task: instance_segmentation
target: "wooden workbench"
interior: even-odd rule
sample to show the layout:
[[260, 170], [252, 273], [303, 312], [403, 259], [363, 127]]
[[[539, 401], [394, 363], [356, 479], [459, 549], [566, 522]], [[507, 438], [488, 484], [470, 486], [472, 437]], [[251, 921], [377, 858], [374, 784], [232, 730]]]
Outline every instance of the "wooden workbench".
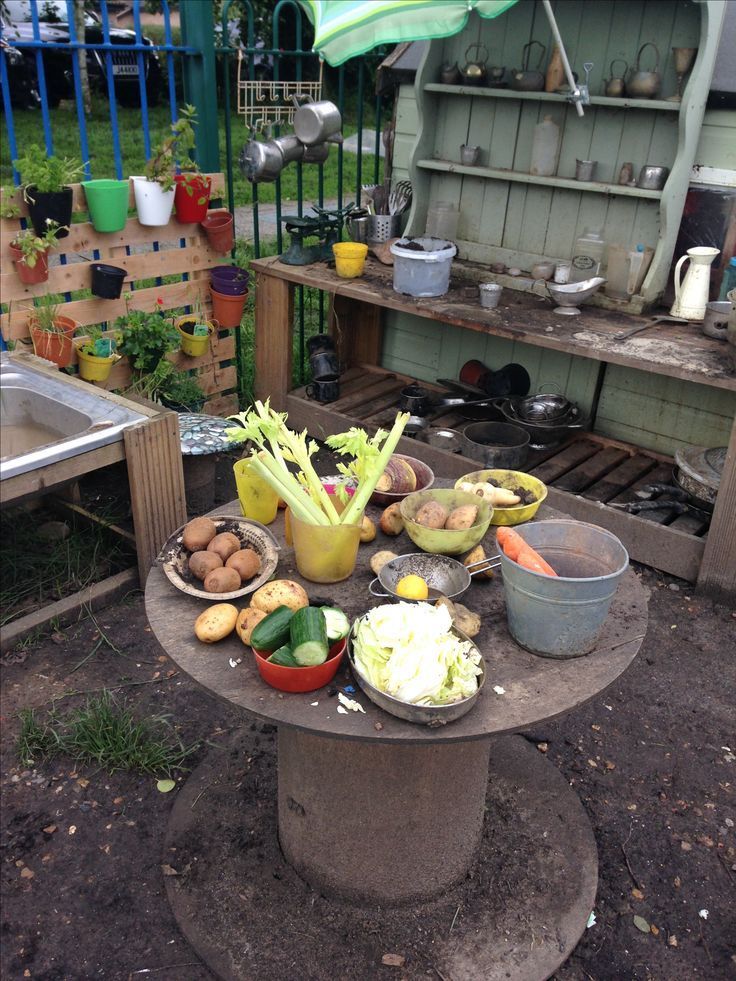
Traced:
[[[384, 310], [393, 310], [474, 331], [697, 384], [736, 392], [736, 379], [730, 348], [690, 325], [661, 324], [619, 341], [616, 335], [648, 322], [645, 318], [585, 307], [580, 317], [558, 317], [541, 297], [507, 290], [500, 306], [492, 311], [480, 307], [472, 288], [484, 271], [478, 266], [455, 262], [450, 291], [440, 298], [416, 299], [393, 292], [392, 270], [369, 258], [362, 278], [342, 280], [327, 265], [290, 266], [273, 257], [252, 262], [256, 285], [255, 391], [258, 398], [270, 398], [273, 408], [288, 411], [291, 425], [321, 437], [359, 423], [369, 429], [383, 425], [395, 406], [400, 388], [410, 379], [380, 369]], [[732, 431], [719, 493], [707, 536], [707, 521], [699, 526], [688, 515], [666, 526], [607, 507], [607, 502], [631, 500], [636, 484], [663, 479], [673, 463], [670, 459], [587, 433], [551, 460], [549, 453], [534, 457], [526, 469], [544, 466], [546, 476], [563, 474], [563, 489], [557, 489], [549, 478], [549, 502], [577, 518], [604, 526], [620, 537], [633, 558], [717, 592], [736, 594], [736, 422]], [[340, 400], [327, 406], [308, 400], [303, 389], [291, 391], [293, 337], [294, 287], [300, 285], [324, 290], [330, 297], [330, 326], [346, 371]], [[459, 475], [479, 467], [476, 461], [408, 439], [401, 439], [399, 451], [419, 457], [444, 476]], [[614, 479], [618, 471], [631, 475], [627, 483]], [[586, 472], [586, 483], [580, 483], [580, 467]]]

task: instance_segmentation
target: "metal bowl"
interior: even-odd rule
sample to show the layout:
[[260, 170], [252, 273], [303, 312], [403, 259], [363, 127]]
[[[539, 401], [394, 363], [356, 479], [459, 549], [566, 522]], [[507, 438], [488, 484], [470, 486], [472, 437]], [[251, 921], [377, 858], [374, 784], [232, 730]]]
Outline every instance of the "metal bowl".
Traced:
[[[450, 489], [431, 489], [410, 494], [400, 502], [400, 512], [403, 519], [405, 529], [411, 540], [423, 551], [437, 554], [454, 555], [469, 551], [479, 543], [486, 533], [490, 524], [493, 508], [486, 502], [480, 501], [476, 495]], [[461, 505], [477, 505], [478, 515], [475, 524], [468, 529], [459, 530], [431, 529], [417, 523], [414, 519], [422, 505], [432, 500], [440, 502], [449, 511]]]
[[488, 469], [472, 472], [461, 477], [455, 483], [456, 489], [464, 482], [490, 482], [499, 487], [511, 490], [521, 487], [532, 492], [535, 496], [535, 500], [529, 504], [522, 504], [506, 507], [494, 507], [491, 522], [491, 526], [514, 526], [532, 519], [547, 496], [547, 487], [541, 480], [529, 474], [519, 471], [507, 469]]
[[598, 276], [590, 279], [572, 283], [560, 284], [549, 282], [545, 284], [550, 296], [558, 305], [553, 312], [562, 315], [572, 316], [581, 313], [577, 306], [590, 298], [607, 280], [603, 277]]
[[460, 433], [454, 430], [435, 427], [428, 427], [419, 434], [417, 438], [431, 446], [445, 450], [452, 453], [461, 453], [462, 447]]
[[541, 393], [536, 395], [518, 400], [516, 404], [519, 417], [525, 421], [532, 422], [553, 422], [565, 416], [570, 411], [572, 404], [564, 395]]
[[532, 446], [546, 446], [562, 441], [572, 432], [583, 429], [587, 426], [587, 419], [582, 416], [577, 405], [573, 403], [568, 414], [553, 421], [547, 422], [530, 422], [519, 417], [517, 400], [509, 399], [500, 402], [500, 409], [505, 419], [523, 429], [529, 434]]
[[[475, 693], [467, 699], [445, 705], [433, 706], [416, 705], [402, 701], [377, 689], [361, 675], [355, 664], [354, 655], [354, 636], [357, 620], [352, 628], [348, 638], [348, 655], [353, 674], [359, 686], [370, 700], [389, 714], [409, 722], [436, 727], [457, 720], [470, 711], [480, 695], [486, 679], [485, 663], [482, 657], [479, 666], [482, 672], [478, 677], [478, 687]], [[473, 642], [461, 631], [453, 626], [450, 631], [462, 640]]]
[[[434, 482], [434, 473], [431, 468], [420, 460], [403, 454], [393, 454], [392, 456], [405, 460], [410, 465], [416, 476], [416, 490], [425, 490], [430, 488]], [[371, 502], [385, 506], [404, 499], [409, 492], [398, 493], [374, 491], [370, 498]]]
[[[444, 555], [421, 552], [397, 556], [385, 564], [379, 572], [377, 578], [372, 580], [369, 586], [370, 594], [377, 598], [392, 598], [405, 602], [428, 602], [433, 603], [442, 596], [451, 599], [459, 598], [471, 585], [471, 574], [461, 562]], [[408, 600], [396, 593], [396, 587], [399, 581], [407, 575], [416, 575], [425, 580], [429, 588], [427, 600]], [[375, 584], [379, 584], [386, 591], [380, 592]]]
[[190, 572], [188, 564], [191, 553], [183, 547], [182, 536], [185, 524], [170, 536], [157, 557], [157, 561], [161, 563], [164, 574], [175, 587], [188, 594], [214, 603], [237, 598], [253, 592], [270, 579], [277, 567], [279, 546], [271, 532], [260, 523], [249, 519], [230, 516], [211, 516], [218, 533], [231, 532], [239, 538], [242, 548], [251, 548], [257, 552], [261, 561], [261, 571], [255, 578], [242, 585], [240, 589], [224, 593], [205, 592], [202, 583]]

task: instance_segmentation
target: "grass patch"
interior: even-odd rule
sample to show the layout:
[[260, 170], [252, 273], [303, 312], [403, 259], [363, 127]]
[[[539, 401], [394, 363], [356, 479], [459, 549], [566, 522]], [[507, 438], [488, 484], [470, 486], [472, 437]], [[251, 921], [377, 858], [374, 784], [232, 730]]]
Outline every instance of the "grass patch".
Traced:
[[17, 744], [18, 757], [24, 766], [33, 766], [44, 760], [64, 754], [79, 762], [95, 763], [112, 773], [118, 770], [132, 770], [159, 776], [170, 776], [173, 771], [184, 769], [186, 759], [197, 750], [199, 744], [185, 746], [172, 727], [168, 716], [158, 715], [137, 721], [128, 706], [118, 704], [111, 692], [104, 691], [99, 697], [87, 699], [84, 705], [61, 716], [52, 709], [39, 716], [33, 708], [21, 711], [21, 729]]

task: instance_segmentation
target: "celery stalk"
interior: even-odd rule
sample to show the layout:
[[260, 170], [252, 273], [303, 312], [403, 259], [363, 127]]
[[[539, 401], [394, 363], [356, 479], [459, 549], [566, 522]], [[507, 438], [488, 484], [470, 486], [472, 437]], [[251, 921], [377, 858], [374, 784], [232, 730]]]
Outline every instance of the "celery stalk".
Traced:
[[251, 459], [254, 471], [265, 480], [279, 495], [287, 504], [295, 515], [301, 520], [308, 523], [322, 525], [330, 524], [329, 518], [324, 514], [310, 497], [304, 493], [302, 486], [290, 471], [280, 467], [278, 463], [266, 455], [263, 459], [254, 454]]
[[397, 413], [394, 424], [383, 445], [379, 455], [369, 472], [366, 472], [348, 506], [340, 516], [341, 523], [347, 524], [356, 522], [367, 506], [369, 499], [375, 488], [392, 455], [410, 417], [410, 413]]

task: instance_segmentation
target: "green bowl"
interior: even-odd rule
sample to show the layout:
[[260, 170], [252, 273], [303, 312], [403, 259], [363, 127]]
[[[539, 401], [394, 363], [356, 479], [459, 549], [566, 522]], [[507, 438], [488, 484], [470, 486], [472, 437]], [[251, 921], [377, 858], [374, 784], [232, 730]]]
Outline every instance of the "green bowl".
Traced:
[[[469, 551], [479, 543], [487, 532], [493, 513], [493, 508], [486, 502], [481, 500], [475, 495], [462, 491], [450, 489], [431, 489], [410, 494], [400, 502], [400, 512], [404, 521], [405, 530], [413, 542], [425, 552], [454, 555]], [[470, 528], [461, 530], [433, 529], [422, 526], [414, 520], [417, 513], [422, 506], [430, 501], [436, 501], [441, 504], [449, 511], [464, 505], [475, 505], [479, 509], [476, 521]]]

